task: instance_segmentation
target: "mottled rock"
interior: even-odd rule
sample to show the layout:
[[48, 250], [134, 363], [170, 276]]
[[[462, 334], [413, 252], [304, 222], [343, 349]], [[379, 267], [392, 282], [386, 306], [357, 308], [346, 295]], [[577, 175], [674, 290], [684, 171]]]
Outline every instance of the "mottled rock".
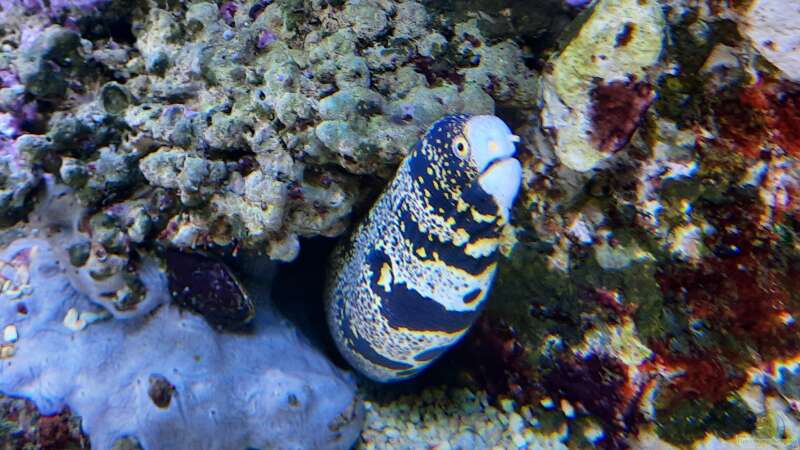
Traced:
[[41, 178], [40, 172], [26, 161], [15, 143], [8, 143], [0, 140], [0, 226], [9, 226], [26, 215], [31, 209], [31, 197]]
[[25, 51], [18, 68], [20, 79], [28, 92], [37, 97], [56, 98], [64, 96], [67, 91], [67, 75], [72, 73], [81, 68], [83, 58], [80, 52], [80, 35], [76, 32], [54, 25], [41, 32]]
[[[591, 118], [594, 111], [604, 111], [604, 106], [593, 107], [592, 94], [599, 84], [648, 82], [647, 69], [656, 64], [661, 56], [665, 34], [665, 24], [660, 4], [656, 1], [620, 0], [601, 0], [594, 6], [586, 20], [561, 51], [548, 62], [550, 67], [541, 80], [540, 100], [542, 105], [541, 124], [548, 132], [558, 158], [565, 166], [578, 171], [588, 171], [612, 154], [619, 144], [608, 147], [606, 136], [602, 136], [605, 126], [596, 127], [596, 123], [606, 121], [613, 123], [619, 121], [618, 115]], [[642, 111], [642, 103], [636, 95], [612, 100], [626, 104], [619, 108]], [[631, 123], [639, 124], [641, 113]]]
[[381, 7], [379, 2], [372, 0], [354, 0], [348, 2], [343, 12], [345, 18], [351, 26], [353, 31], [359, 39], [372, 41], [386, 31], [388, 23], [385, 13]]
[[118, 115], [124, 112], [130, 102], [130, 95], [126, 88], [116, 83], [106, 83], [101, 89], [100, 94], [102, 106], [105, 111], [110, 114]]

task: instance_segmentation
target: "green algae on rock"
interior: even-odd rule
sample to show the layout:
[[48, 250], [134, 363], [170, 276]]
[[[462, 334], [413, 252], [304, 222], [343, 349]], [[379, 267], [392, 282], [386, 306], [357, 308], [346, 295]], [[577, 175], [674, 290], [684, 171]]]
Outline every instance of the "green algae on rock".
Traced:
[[[484, 90], [489, 76], [500, 81], [493, 89], [503, 89], [503, 102], [528, 96], [495, 60], [515, 66], [514, 76], [531, 78], [512, 42], [481, 48], [487, 62], [468, 69], [481, 71], [478, 78], [453, 82], [422, 76], [409, 76], [432, 52], [450, 49], [439, 70], [459, 71], [455, 52], [465, 36], [455, 36], [448, 43], [422, 5], [413, 2], [391, 5], [362, 0], [339, 8], [321, 3], [302, 13], [286, 14], [285, 5], [263, 4], [253, 16], [245, 5], [224, 12], [214, 3], [196, 2], [186, 9], [134, 8], [135, 47], [141, 56], [132, 53], [123, 73], [125, 90], [117, 80], [101, 88], [100, 103], [103, 112], [125, 120], [125, 137], [111, 137], [110, 145], [122, 148], [99, 154], [101, 159], [87, 168], [114, 168], [118, 179], [97, 183], [99, 176], [89, 173], [86, 200], [106, 202], [106, 192], [121, 201], [139, 186], [159, 187], [178, 194], [181, 201], [168, 220], [151, 220], [155, 227], [172, 224], [150, 232], [181, 248], [209, 242], [225, 246], [239, 245], [268, 251], [275, 259], [291, 260], [297, 253], [297, 236], [338, 235], [347, 226], [347, 216], [363, 195], [353, 174], [374, 173], [386, 178], [422, 129], [442, 115], [455, 112], [492, 113], [495, 101]], [[316, 16], [330, 17], [326, 27], [308, 19]], [[333, 23], [354, 24], [353, 30], [331, 28]], [[74, 136], [97, 135], [91, 125]], [[168, 156], [183, 168], [159, 163]], [[407, 81], [402, 89], [388, 83], [402, 78]], [[438, 42], [436, 51], [415, 42]], [[372, 42], [390, 33], [396, 36], [388, 42]]]

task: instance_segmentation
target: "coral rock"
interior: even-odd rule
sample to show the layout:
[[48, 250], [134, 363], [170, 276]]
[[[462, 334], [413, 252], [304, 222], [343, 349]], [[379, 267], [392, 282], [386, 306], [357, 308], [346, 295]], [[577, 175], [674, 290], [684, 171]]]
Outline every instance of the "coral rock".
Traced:
[[[562, 164], [577, 171], [588, 171], [610, 156], [611, 152], [620, 147], [620, 139], [609, 142], [607, 121], [619, 121], [617, 110], [632, 110], [625, 115], [640, 112], [633, 119], [625, 117], [620, 135], [629, 135], [649, 101], [641, 101], [643, 87], [636, 88], [631, 95], [624, 91], [614, 94], [613, 102], [619, 102], [619, 106], [594, 105], [605, 98], [597, 93], [598, 81], [604, 85], [627, 82], [631, 79], [642, 81], [647, 78], [647, 69], [659, 61], [665, 36], [665, 23], [660, 3], [653, 0], [601, 0], [594, 6], [589, 17], [563, 49], [548, 62], [548, 69], [541, 79], [542, 124], [550, 133], [555, 152]], [[613, 113], [610, 117], [597, 117], [592, 114]]]

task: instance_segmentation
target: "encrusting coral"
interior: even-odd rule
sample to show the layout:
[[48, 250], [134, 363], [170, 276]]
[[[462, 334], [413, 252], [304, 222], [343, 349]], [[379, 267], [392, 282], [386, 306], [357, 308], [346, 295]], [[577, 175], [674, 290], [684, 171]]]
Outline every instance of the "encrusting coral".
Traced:
[[[247, 334], [217, 333], [202, 317], [182, 311], [177, 305], [164, 305], [150, 314], [143, 314], [169, 297], [166, 275], [146, 261], [135, 271], [148, 298], [138, 304], [137, 317], [127, 315], [124, 321], [110, 319], [109, 312], [117, 309], [103, 300], [103, 279], [93, 284], [72, 263], [69, 244], [79, 235], [74, 220], [63, 220], [76, 214], [70, 190], [51, 185], [33, 215], [31, 229], [5, 237], [0, 259], [0, 321], [4, 324], [0, 389], [7, 394], [30, 399], [44, 416], [70, 411], [81, 417], [81, 427], [94, 449], [109, 449], [128, 439], [145, 449], [190, 447], [200, 449], [235, 448], [280, 448], [349, 449], [360, 431], [363, 414], [352, 380], [300, 337], [296, 330], [267, 304], [268, 281], [248, 286], [260, 305]], [[89, 271], [99, 263], [88, 259], [79, 266]]]

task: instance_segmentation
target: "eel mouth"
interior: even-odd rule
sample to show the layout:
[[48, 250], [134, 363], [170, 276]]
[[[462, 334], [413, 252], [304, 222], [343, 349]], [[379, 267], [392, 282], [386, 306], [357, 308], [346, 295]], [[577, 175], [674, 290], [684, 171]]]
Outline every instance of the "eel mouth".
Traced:
[[510, 157], [502, 157], [491, 160], [489, 164], [479, 177], [478, 181], [482, 188], [493, 197], [498, 205], [506, 210], [510, 209], [519, 190], [522, 178], [522, 170], [520, 162], [516, 158]]
[[494, 158], [489, 161], [486, 166], [481, 173], [481, 175], [485, 174], [493, 169], [496, 165], [501, 164], [505, 161], [511, 159], [517, 160], [512, 156], [500, 156], [495, 158]]

